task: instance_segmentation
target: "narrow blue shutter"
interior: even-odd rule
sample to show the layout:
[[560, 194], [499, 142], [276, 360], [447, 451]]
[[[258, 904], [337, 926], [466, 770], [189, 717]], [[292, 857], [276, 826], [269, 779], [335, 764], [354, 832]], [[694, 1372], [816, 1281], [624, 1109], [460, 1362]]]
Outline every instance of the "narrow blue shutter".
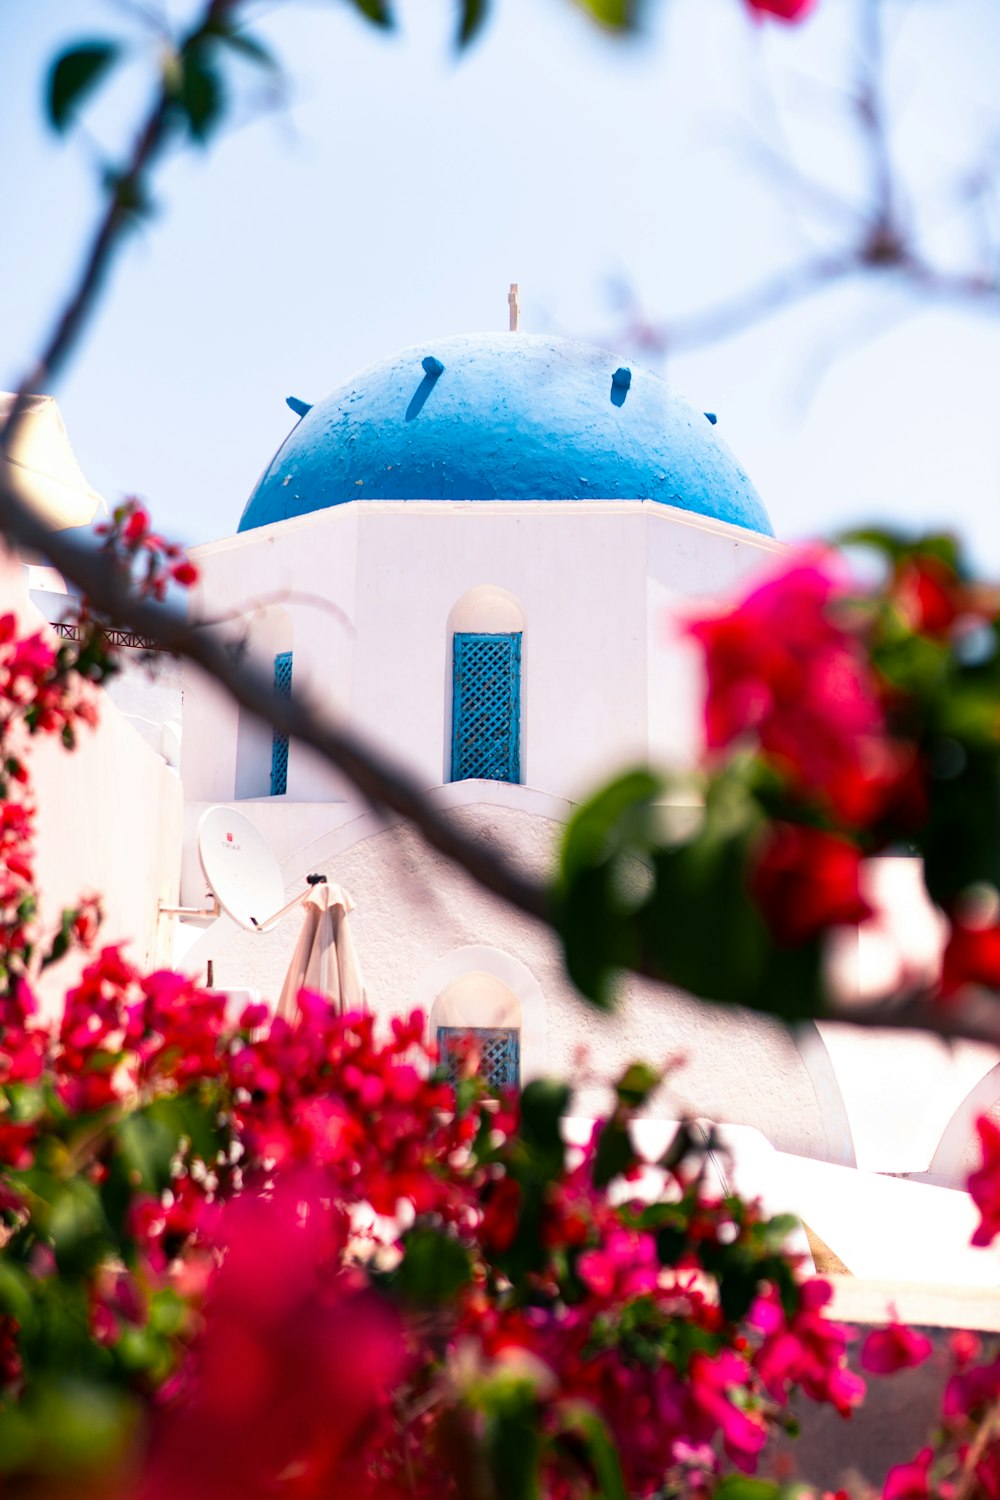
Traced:
[[[286, 794], [287, 789], [287, 779], [289, 743], [287, 737], [275, 731], [272, 740], [270, 795], [274, 796]], [[276, 697], [290, 698], [292, 681], [292, 651], [275, 655], [274, 666], [274, 690]]]
[[479, 1028], [459, 1027], [437, 1027], [437, 1038], [440, 1062], [451, 1081], [457, 1083], [462, 1040], [471, 1040], [478, 1046], [480, 1057], [478, 1073], [491, 1088], [520, 1087], [519, 1052], [519, 1028]]
[[521, 633], [491, 634], [456, 633], [454, 637], [453, 674], [453, 721], [451, 781], [478, 778], [517, 783], [521, 780], [519, 734]]

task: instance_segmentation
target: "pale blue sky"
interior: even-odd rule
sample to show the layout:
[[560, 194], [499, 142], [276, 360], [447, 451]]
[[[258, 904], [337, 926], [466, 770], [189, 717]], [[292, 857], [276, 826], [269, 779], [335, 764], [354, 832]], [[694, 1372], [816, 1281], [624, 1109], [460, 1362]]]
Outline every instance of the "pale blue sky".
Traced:
[[[650, 0], [650, 32], [624, 47], [595, 35], [563, 0], [496, 0], [496, 18], [479, 44], [457, 63], [448, 46], [451, 0], [401, 0], [402, 30], [390, 39], [361, 24], [339, 0], [259, 5], [260, 30], [272, 40], [293, 82], [289, 105], [171, 162], [158, 178], [159, 215], [129, 246], [83, 351], [57, 392], [83, 471], [112, 502], [125, 490], [143, 494], [163, 528], [191, 542], [232, 531], [254, 480], [292, 423], [283, 397], [319, 398], [355, 370], [403, 346], [462, 331], [506, 326], [508, 281], [521, 283], [524, 327], [615, 340], [608, 281], [626, 277], [655, 317], [702, 309], [824, 241], [821, 220], [807, 237], [794, 204], [754, 162], [752, 142], [779, 142], [773, 99], [791, 101], [782, 147], [831, 184], [856, 192], [858, 160], [831, 91], [849, 54], [851, 0], [823, 0], [805, 28], [753, 27], [738, 0]], [[665, 373], [682, 392], [711, 411], [765, 499], [779, 535], [813, 535], [873, 514], [912, 524], [960, 526], [983, 564], [1000, 573], [999, 319], [950, 309], [922, 309], [888, 287], [843, 288], [730, 341], [672, 360]], [[106, 0], [0, 0], [0, 121], [8, 147], [0, 156], [0, 387], [16, 381], [74, 267], [96, 203], [86, 138], [60, 144], [43, 127], [39, 103], [45, 61], [66, 39], [132, 27]], [[898, 0], [892, 27], [901, 128], [895, 144], [917, 181], [931, 188], [1000, 137], [1000, 9], [993, 0]], [[141, 62], [86, 118], [90, 141], [119, 142], [141, 98]], [[942, 254], [962, 254], [960, 222], [943, 210], [935, 235]]]

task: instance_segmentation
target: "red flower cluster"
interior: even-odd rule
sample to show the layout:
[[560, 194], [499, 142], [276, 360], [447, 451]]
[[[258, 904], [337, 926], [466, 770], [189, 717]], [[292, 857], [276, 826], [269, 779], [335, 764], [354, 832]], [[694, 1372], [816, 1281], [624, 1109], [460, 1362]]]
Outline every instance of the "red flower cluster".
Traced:
[[167, 970], [144, 976], [124, 958], [119, 946], [108, 946], [83, 971], [79, 984], [67, 993], [54, 1063], [57, 1090], [67, 1109], [90, 1114], [155, 1083], [173, 1082], [182, 1087], [193, 1079], [214, 1077], [222, 1067], [221, 1049], [225, 1014], [224, 997], [198, 989], [190, 980]]
[[940, 994], [942, 999], [950, 999], [967, 985], [977, 985], [1000, 990], [1000, 926], [992, 922], [982, 926], [973, 925], [959, 917], [953, 917], [950, 931], [943, 955]]
[[205, 1335], [198, 1348], [184, 1400], [165, 1416], [138, 1500], [246, 1500], [277, 1492], [291, 1498], [364, 1493], [366, 1443], [377, 1437], [377, 1423], [408, 1362], [399, 1315], [358, 1277], [336, 1267], [344, 1247], [331, 1237], [331, 1222], [325, 1201], [329, 1188], [321, 1174], [289, 1173], [266, 1200], [252, 1195], [230, 1206], [221, 1221], [226, 1257], [209, 1295]]
[[136, 497], [128, 497], [114, 510], [111, 520], [96, 527], [96, 534], [103, 538], [104, 549], [114, 555], [122, 567], [126, 569], [138, 595], [163, 601], [171, 581], [184, 588], [192, 587], [198, 580], [198, 570], [178, 544], [169, 542], [161, 535], [153, 531], [149, 513]]
[[776, 822], [769, 827], [756, 850], [749, 876], [748, 887], [777, 944], [794, 947], [819, 936], [831, 926], [859, 924], [872, 914], [860, 891], [861, 855], [856, 845], [841, 837], [805, 825]]
[[392, 1038], [385, 1046], [376, 1042], [373, 1017], [356, 1014], [342, 1019], [323, 997], [300, 992], [300, 1017], [295, 1027], [279, 1018], [271, 1019], [262, 1035], [251, 1040], [249, 1030], [263, 1019], [256, 1010], [241, 1018], [245, 1037], [226, 1060], [236, 1128], [252, 1161], [279, 1168], [308, 1163], [320, 1165], [343, 1201], [367, 1202], [376, 1215], [393, 1216], [403, 1199], [418, 1213], [433, 1213], [452, 1223], [471, 1213], [474, 1196], [464, 1174], [441, 1167], [466, 1155], [479, 1127], [478, 1111], [456, 1115], [452, 1089], [416, 1067], [411, 1057], [423, 1054], [425, 1023], [422, 1013], [392, 1020]]
[[800, 1305], [790, 1318], [774, 1293], [757, 1299], [749, 1320], [764, 1333], [764, 1341], [754, 1357], [754, 1365], [771, 1397], [784, 1405], [790, 1383], [797, 1384], [815, 1401], [828, 1403], [847, 1417], [864, 1396], [864, 1382], [846, 1367], [847, 1329], [828, 1320], [823, 1311], [833, 1295], [830, 1284], [822, 1279], [812, 1279], [801, 1288]]
[[705, 709], [706, 738], [709, 750], [725, 749], [744, 736], [753, 736], [765, 761], [786, 780], [792, 792], [851, 826], [872, 824], [896, 798], [912, 767], [912, 756], [888, 737], [877, 683], [858, 636], [836, 616], [846, 595], [827, 567], [806, 563], [796, 565], [751, 591], [726, 614], [692, 623], [689, 631], [704, 649], [708, 682]]

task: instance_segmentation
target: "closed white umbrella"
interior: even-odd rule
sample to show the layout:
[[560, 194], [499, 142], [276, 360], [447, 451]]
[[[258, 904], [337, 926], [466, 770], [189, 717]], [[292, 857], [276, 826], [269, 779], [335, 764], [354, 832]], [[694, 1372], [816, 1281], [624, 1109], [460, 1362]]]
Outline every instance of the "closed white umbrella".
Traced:
[[298, 1013], [298, 992], [304, 988], [327, 996], [340, 1013], [367, 1009], [361, 973], [348, 918], [354, 904], [343, 888], [324, 882], [313, 886], [304, 903], [305, 911], [303, 927], [284, 982], [277, 1009], [278, 1015], [291, 1022]]

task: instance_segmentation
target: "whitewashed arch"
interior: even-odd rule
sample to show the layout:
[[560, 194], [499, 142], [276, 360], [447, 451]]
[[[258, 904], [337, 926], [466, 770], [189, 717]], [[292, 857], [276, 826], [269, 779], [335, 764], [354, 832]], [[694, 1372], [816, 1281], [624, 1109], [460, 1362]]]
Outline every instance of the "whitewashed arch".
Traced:
[[514, 594], [498, 585], [482, 584], [467, 590], [454, 604], [448, 617], [448, 632], [449, 644], [455, 632], [507, 633], [524, 631], [526, 627], [526, 616], [522, 605]]
[[409, 1005], [422, 1009], [429, 1017], [430, 1039], [435, 1039], [437, 1025], [498, 1026], [520, 1026], [521, 1082], [543, 1075], [547, 1070], [546, 1006], [542, 989], [525, 963], [500, 949], [469, 944], [443, 955], [422, 972], [409, 994]]
[[940, 1138], [929, 1167], [929, 1175], [950, 1185], [963, 1186], [970, 1171], [979, 1165], [980, 1155], [975, 1123], [980, 1115], [991, 1114], [996, 1120], [1000, 1112], [1000, 1063], [986, 1073], [969, 1092], [952, 1115]]
[[454, 638], [456, 633], [505, 634], [520, 633], [521, 637], [521, 692], [519, 719], [521, 774], [522, 781], [527, 779], [525, 770], [528, 741], [528, 728], [526, 720], [527, 624], [525, 611], [520, 601], [511, 591], [494, 584], [483, 584], [469, 588], [453, 605], [447, 618], [445, 662], [442, 782], [451, 780]]

